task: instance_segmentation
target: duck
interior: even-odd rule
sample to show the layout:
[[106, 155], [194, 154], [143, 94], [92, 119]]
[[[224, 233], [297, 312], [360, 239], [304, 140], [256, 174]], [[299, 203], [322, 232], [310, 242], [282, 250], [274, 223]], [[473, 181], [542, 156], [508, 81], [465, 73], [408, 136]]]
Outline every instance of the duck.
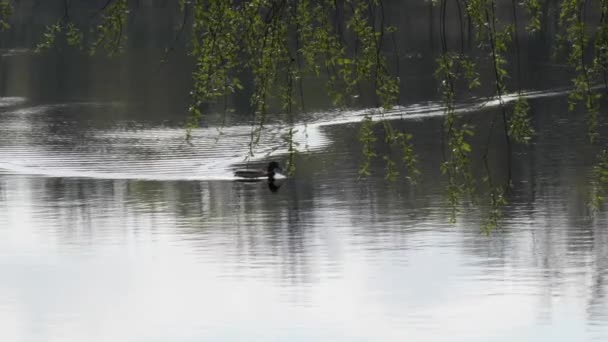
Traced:
[[262, 169], [246, 169], [236, 170], [234, 173], [235, 177], [243, 178], [241, 179], [246, 180], [253, 180], [251, 181], [259, 180], [262, 178], [267, 178], [269, 182], [273, 182], [276, 179], [280, 179], [285, 178], [283, 171], [278, 162], [272, 160], [267, 166], [266, 170]]

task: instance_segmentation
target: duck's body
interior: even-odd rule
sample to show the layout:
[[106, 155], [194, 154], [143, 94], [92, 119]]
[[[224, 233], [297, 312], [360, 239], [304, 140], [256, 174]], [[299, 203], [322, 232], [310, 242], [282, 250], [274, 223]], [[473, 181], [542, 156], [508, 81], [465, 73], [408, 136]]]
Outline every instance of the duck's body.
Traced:
[[237, 170], [233, 173], [236, 177], [245, 178], [249, 179], [264, 178], [268, 176], [268, 174], [265, 170], [249, 169], [243, 169], [241, 170]]
[[260, 169], [246, 169], [236, 170], [234, 173], [235, 176], [243, 179], [244, 180], [260, 180], [266, 177], [269, 181], [273, 181], [276, 178], [282, 178], [286, 177], [282, 174], [282, 170], [278, 163], [273, 161], [269, 163], [266, 170]]

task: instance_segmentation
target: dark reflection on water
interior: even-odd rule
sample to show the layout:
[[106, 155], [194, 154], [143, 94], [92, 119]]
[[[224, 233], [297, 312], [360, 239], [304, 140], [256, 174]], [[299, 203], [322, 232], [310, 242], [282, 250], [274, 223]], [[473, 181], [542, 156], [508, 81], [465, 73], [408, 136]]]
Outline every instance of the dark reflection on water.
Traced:
[[[191, 63], [176, 57], [160, 69], [157, 63], [168, 27], [181, 20], [171, 2], [140, 2], [143, 10], [129, 27], [133, 35], [126, 56], [117, 59], [91, 58], [56, 52], [43, 57], [31, 54], [34, 39], [61, 9], [46, 2], [21, 1], [13, 31], [2, 36], [0, 64], [0, 210], [0, 341], [198, 341], [202, 340], [369, 341], [579, 341], [608, 339], [608, 236], [605, 210], [592, 217], [588, 205], [591, 189], [588, 177], [596, 151], [586, 143], [586, 124], [567, 111], [565, 93], [551, 91], [566, 83], [564, 67], [547, 63], [547, 42], [524, 42], [523, 88], [545, 91], [531, 101], [537, 135], [530, 146], [515, 148], [512, 168], [514, 189], [510, 196], [502, 228], [487, 237], [479, 231], [487, 207], [462, 206], [456, 225], [449, 224], [443, 181], [438, 165], [441, 161], [441, 111], [437, 99], [432, 42], [437, 37], [424, 18], [435, 12], [425, 3], [388, 2], [387, 16], [399, 19], [404, 107], [391, 113], [395, 127], [413, 132], [423, 174], [418, 186], [385, 183], [382, 161], [373, 162], [374, 176], [362, 181], [356, 173], [362, 159], [356, 135], [364, 111], [326, 112], [324, 88], [310, 82], [307, 91], [309, 112], [298, 114], [298, 172], [273, 193], [266, 182], [244, 183], [235, 181], [231, 171], [245, 163], [251, 131], [246, 109], [230, 117], [221, 137], [212, 124], [220, 120], [211, 113], [210, 126], [194, 131], [193, 146], [184, 142], [184, 130], [179, 126], [187, 105]], [[271, 121], [251, 163], [255, 167], [272, 159], [285, 160], [284, 124]], [[490, 118], [497, 108], [479, 99], [459, 106], [465, 120], [476, 123], [475, 148], [486, 141]], [[507, 160], [501, 134], [491, 138], [491, 169], [497, 182], [507, 178]], [[234, 98], [237, 108], [247, 107], [248, 98]], [[473, 160], [476, 171], [481, 169], [481, 158]]]

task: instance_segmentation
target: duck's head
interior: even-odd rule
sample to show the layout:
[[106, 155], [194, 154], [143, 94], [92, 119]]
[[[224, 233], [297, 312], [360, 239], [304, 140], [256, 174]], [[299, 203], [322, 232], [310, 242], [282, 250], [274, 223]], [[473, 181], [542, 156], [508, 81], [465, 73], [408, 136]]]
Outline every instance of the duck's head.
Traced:
[[275, 174], [283, 172], [280, 166], [276, 161], [273, 161], [269, 163], [267, 168], [267, 172], [269, 179], [274, 178]]

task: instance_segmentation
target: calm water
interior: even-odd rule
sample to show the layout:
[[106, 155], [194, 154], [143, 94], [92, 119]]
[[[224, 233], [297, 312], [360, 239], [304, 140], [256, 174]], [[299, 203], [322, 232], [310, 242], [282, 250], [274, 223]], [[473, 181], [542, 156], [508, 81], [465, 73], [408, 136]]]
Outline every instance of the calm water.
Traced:
[[[375, 175], [364, 181], [357, 176], [361, 148], [356, 138], [364, 111], [328, 112], [313, 100], [310, 112], [298, 116], [296, 137], [300, 150], [297, 173], [274, 194], [265, 183], [239, 183], [232, 178], [232, 170], [244, 164], [251, 132], [246, 115], [234, 114], [220, 134], [213, 123], [195, 131], [192, 146], [184, 142], [183, 107], [187, 105], [188, 69], [173, 63], [157, 73], [149, 73], [132, 54], [117, 61], [66, 62], [75, 56], [35, 56], [25, 47], [36, 33], [27, 15], [20, 15], [21, 21], [0, 61], [0, 341], [43, 341], [573, 341], [608, 341], [608, 219], [605, 209], [593, 216], [588, 207], [591, 190], [588, 177], [596, 151], [586, 144], [586, 124], [565, 110], [567, 101], [555, 69], [525, 73], [537, 134], [530, 147], [515, 148], [512, 168], [514, 187], [501, 229], [486, 237], [480, 230], [484, 208], [463, 206], [456, 224], [449, 224], [444, 182], [439, 174], [442, 109], [436, 101], [432, 67], [414, 55], [403, 79], [409, 79], [403, 106], [388, 114], [395, 126], [413, 132], [423, 174], [419, 186], [385, 183], [381, 160], [374, 163]], [[270, 123], [251, 163], [259, 166], [272, 159], [285, 162], [284, 123]], [[459, 108], [464, 118], [477, 122], [477, 141], [485, 141], [489, 118], [496, 113], [495, 102], [478, 99], [463, 101]], [[505, 176], [507, 166], [500, 134], [492, 139], [492, 168], [498, 180]], [[403, 14], [405, 25], [416, 25], [413, 15]]]

